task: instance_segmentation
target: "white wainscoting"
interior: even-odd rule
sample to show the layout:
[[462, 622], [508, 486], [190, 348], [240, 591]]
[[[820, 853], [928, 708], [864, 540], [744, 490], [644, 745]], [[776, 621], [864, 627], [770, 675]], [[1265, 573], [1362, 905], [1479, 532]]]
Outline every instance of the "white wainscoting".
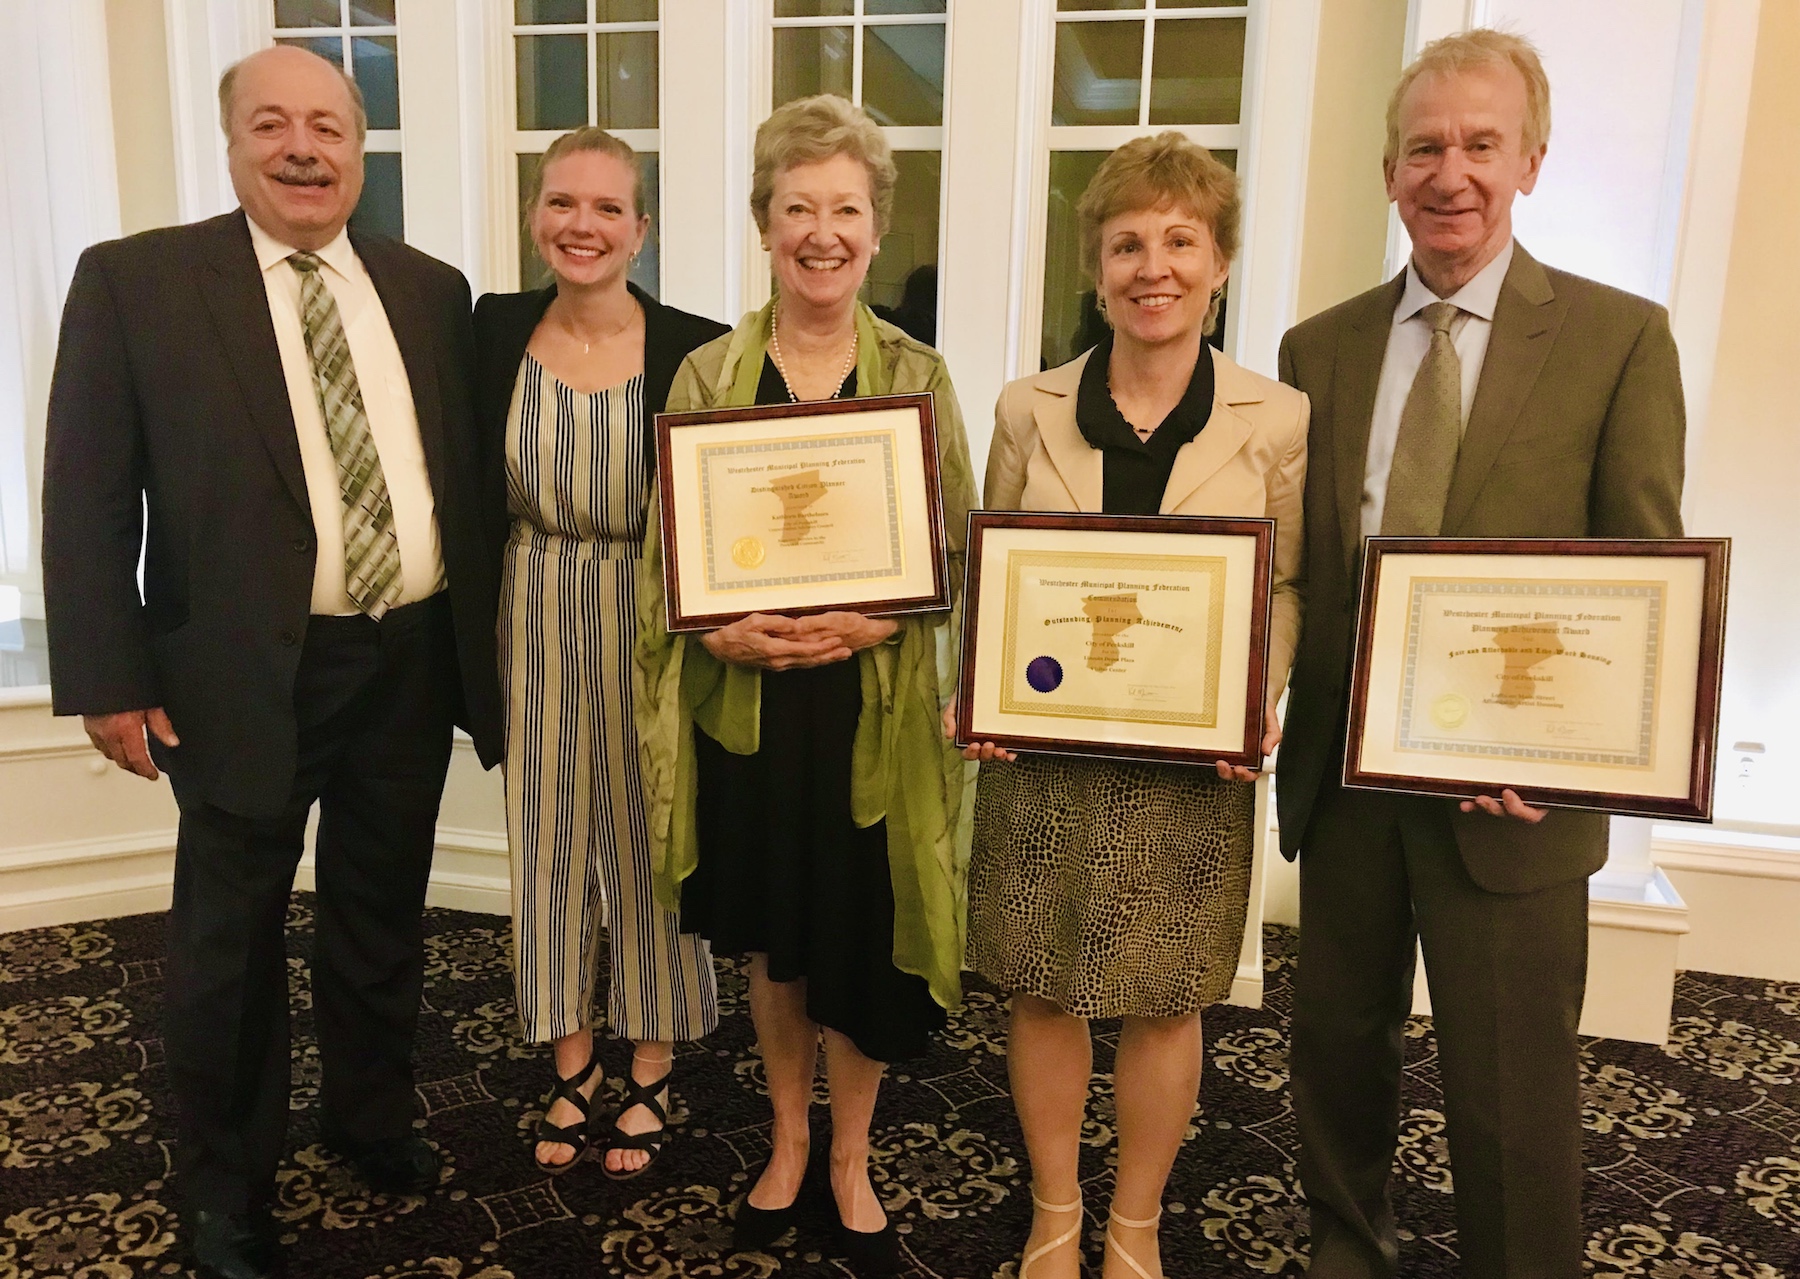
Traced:
[[[1686, 968], [1787, 981], [1800, 979], [1800, 837], [1683, 825], [1657, 825], [1653, 835], [1654, 868], [1640, 872], [1611, 867], [1591, 880], [1590, 980], [1582, 1033], [1659, 1043], [1666, 1035], [1674, 974]], [[0, 690], [0, 932], [164, 909], [169, 903], [177, 813], [166, 782], [148, 783], [119, 771], [96, 755], [75, 720], [52, 718], [46, 689]], [[470, 743], [459, 734], [443, 801], [429, 899], [433, 905], [504, 915], [511, 907], [500, 773], [482, 770]], [[1279, 856], [1268, 782], [1259, 783], [1250, 922], [1297, 923], [1296, 868]], [[1231, 1002], [1259, 1006], [1263, 987], [1261, 930], [1247, 928]], [[295, 879], [301, 889], [313, 886], [310, 854]], [[1421, 1012], [1429, 1007], [1424, 978], [1417, 985]]]

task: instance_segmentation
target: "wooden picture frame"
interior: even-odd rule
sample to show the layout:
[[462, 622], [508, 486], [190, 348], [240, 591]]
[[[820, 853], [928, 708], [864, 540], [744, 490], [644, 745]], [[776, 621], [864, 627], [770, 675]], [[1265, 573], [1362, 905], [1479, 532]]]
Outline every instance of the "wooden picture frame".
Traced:
[[1711, 820], [1729, 557], [1728, 539], [1439, 539], [1375, 537], [1366, 542], [1343, 778], [1348, 787], [1470, 798], [1511, 788], [1528, 804], [1697, 821]]
[[950, 591], [932, 394], [920, 393], [657, 415], [656, 429], [666, 620], [671, 633], [715, 629], [755, 612], [795, 616], [843, 609], [883, 616], [948, 610]]
[[962, 659], [957, 715], [957, 745], [987, 740], [1010, 750], [1195, 764], [1261, 767], [1275, 522], [1267, 519], [975, 511], [969, 521]]

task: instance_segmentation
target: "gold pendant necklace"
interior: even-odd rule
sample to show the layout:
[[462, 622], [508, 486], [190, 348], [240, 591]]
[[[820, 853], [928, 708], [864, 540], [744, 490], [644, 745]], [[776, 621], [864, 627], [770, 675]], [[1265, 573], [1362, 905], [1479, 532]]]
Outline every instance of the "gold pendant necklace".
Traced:
[[[794, 391], [787, 373], [779, 345], [779, 314], [777, 311], [771, 326], [769, 353], [783, 382], [791, 403], [801, 403], [800, 399]], [[851, 342], [845, 361], [832, 391], [826, 398], [836, 399], [855, 364], [858, 348], [859, 334], [853, 323]]]
[[634, 303], [625, 320], [612, 331], [596, 338], [589, 339], [578, 334], [573, 325], [568, 322], [566, 318], [558, 318], [558, 325], [572, 340], [582, 344], [584, 355], [591, 354], [591, 346], [593, 341], [607, 342], [623, 333], [634, 323], [641, 311]]

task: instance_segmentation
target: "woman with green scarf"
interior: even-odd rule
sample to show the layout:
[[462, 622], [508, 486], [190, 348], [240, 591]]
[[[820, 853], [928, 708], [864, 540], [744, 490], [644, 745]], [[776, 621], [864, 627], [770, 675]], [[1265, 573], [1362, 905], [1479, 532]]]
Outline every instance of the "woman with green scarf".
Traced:
[[[884, 1063], [920, 1056], [960, 996], [967, 852], [964, 763], [938, 732], [938, 715], [954, 684], [948, 613], [892, 620], [843, 611], [799, 618], [757, 614], [705, 635], [670, 635], [665, 625], [658, 510], [651, 508], [634, 675], [658, 893], [720, 954], [750, 957], [750, 1001], [774, 1112], [771, 1157], [736, 1212], [736, 1247], [765, 1248], [790, 1226], [810, 1160], [809, 1113], [817, 1038], [823, 1027], [832, 1115], [829, 1179], [839, 1221], [836, 1252], [865, 1277], [897, 1270], [897, 1240], [868, 1179], [869, 1126]], [[872, 314], [857, 298], [889, 218], [897, 172], [882, 131], [846, 99], [825, 95], [784, 104], [757, 131], [751, 205], [778, 284], [776, 300], [685, 360], [669, 396], [669, 412], [923, 391], [933, 392], [952, 579], [960, 582], [964, 519], [976, 497], [960, 414], [941, 356]]]

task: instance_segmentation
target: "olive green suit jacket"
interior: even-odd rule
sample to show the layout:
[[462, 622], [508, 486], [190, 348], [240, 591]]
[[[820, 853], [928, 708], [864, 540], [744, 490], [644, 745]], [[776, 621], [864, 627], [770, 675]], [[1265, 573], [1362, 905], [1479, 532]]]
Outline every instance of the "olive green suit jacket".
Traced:
[[[1665, 309], [1644, 298], [1543, 266], [1517, 245], [1497, 303], [1490, 340], [1450, 487], [1441, 532], [1445, 537], [1680, 537], [1685, 421], [1677, 354]], [[1292, 860], [1304, 843], [1310, 814], [1323, 787], [1337, 785], [1342, 766], [1360, 562], [1361, 497], [1377, 386], [1404, 275], [1296, 325], [1280, 348], [1280, 379], [1306, 393], [1312, 403], [1305, 509], [1304, 625], [1293, 671], [1276, 784], [1282, 852]], [[1527, 892], [1594, 873], [1607, 859], [1607, 820], [1603, 815], [1556, 809], [1536, 825], [1459, 812], [1454, 801], [1444, 802], [1450, 816], [1461, 856], [1474, 882], [1493, 892]]]

